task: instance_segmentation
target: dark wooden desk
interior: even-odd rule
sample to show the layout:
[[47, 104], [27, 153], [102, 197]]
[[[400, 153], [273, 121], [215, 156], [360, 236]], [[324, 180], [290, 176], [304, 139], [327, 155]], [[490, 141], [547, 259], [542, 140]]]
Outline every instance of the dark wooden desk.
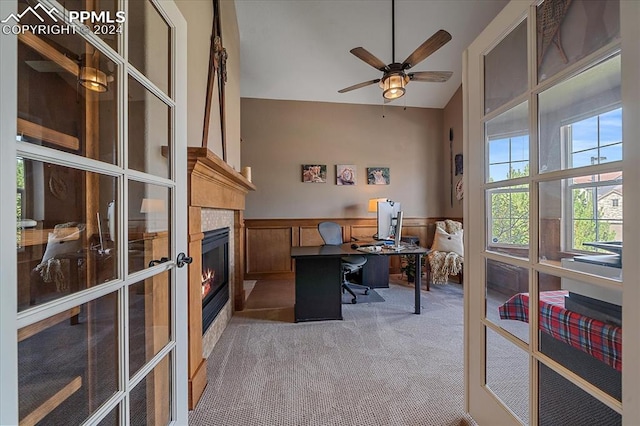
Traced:
[[[341, 257], [354, 255], [377, 256], [404, 255], [414, 255], [417, 265], [421, 264], [421, 256], [429, 252], [426, 248], [418, 247], [413, 247], [398, 251], [385, 248], [379, 253], [368, 253], [357, 250], [351, 248], [351, 242], [338, 246], [330, 246], [292, 247], [291, 256], [295, 261], [296, 280], [295, 278], [295, 322], [305, 321], [342, 319], [341, 285], [342, 281], [341, 262]], [[419, 315], [421, 309], [420, 300], [421, 274], [416, 274], [415, 284], [415, 292], [414, 313]]]

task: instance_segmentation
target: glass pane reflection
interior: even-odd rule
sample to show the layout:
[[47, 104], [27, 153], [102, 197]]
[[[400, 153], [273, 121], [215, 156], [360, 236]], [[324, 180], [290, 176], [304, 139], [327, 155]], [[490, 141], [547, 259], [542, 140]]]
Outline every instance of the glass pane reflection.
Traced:
[[528, 354], [489, 328], [485, 328], [486, 332], [486, 384], [497, 397], [518, 416], [524, 424], [529, 424], [529, 358]]
[[162, 262], [162, 258], [168, 258], [170, 245], [169, 232], [169, 224], [170, 192], [169, 188], [135, 181], [129, 181], [129, 219], [128, 240], [129, 274], [149, 267], [151, 262], [155, 261]]
[[539, 426], [578, 425], [585, 426], [622, 425], [621, 415], [543, 364], [539, 361]]
[[[573, 372], [617, 399], [621, 400], [622, 342], [622, 329], [621, 304], [616, 304], [607, 296], [616, 291], [579, 284], [575, 281], [546, 274], [539, 274], [540, 283], [556, 282], [562, 289], [554, 290], [542, 287], [539, 296], [540, 303], [539, 316], [539, 341], [540, 351]], [[619, 295], [611, 294], [614, 298]]]
[[172, 398], [171, 389], [171, 354], [161, 360], [158, 364], [130, 393], [130, 424], [136, 426], [159, 425], [164, 425], [169, 423], [171, 418], [171, 410], [170, 410]]
[[80, 424], [118, 390], [118, 335], [117, 331], [118, 307], [117, 293], [112, 293], [98, 299], [63, 312], [34, 324], [24, 327], [18, 331], [19, 410], [21, 424], [49, 424], [53, 425]]
[[[17, 120], [18, 140], [45, 146], [113, 164], [117, 162], [117, 105], [118, 81], [116, 64], [110, 60], [78, 35], [66, 34], [35, 35], [28, 31], [18, 36], [18, 115]], [[34, 20], [33, 25], [41, 23], [31, 14], [26, 14], [25, 20]]]
[[117, 257], [115, 251], [117, 244], [115, 215], [111, 214], [117, 205], [116, 194], [117, 178], [38, 161], [18, 157], [17, 172], [19, 185], [17, 197], [16, 213], [18, 220], [18, 260], [18, 307], [20, 311], [117, 278]]
[[171, 325], [170, 292], [170, 272], [164, 272], [130, 286], [129, 291], [129, 339], [130, 357], [129, 366], [130, 376], [136, 373], [145, 363], [149, 361], [169, 342]]
[[[133, 78], [129, 76], [129, 96], [128, 101], [129, 127], [128, 134], [129, 138], [128, 159], [129, 168], [167, 178], [170, 177], [170, 163], [169, 159], [170, 147], [170, 131], [169, 127], [170, 117], [170, 108], [161, 100]], [[163, 153], [163, 147], [168, 150]]]
[[568, 1], [546, 0], [537, 7], [537, 50], [538, 80], [543, 81], [618, 38], [620, 34], [620, 2], [608, 0]]

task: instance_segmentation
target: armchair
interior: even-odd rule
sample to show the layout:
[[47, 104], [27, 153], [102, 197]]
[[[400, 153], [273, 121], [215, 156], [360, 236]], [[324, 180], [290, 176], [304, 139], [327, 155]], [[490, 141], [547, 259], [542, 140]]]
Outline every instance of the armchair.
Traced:
[[[366, 256], [346, 256], [341, 258], [342, 274], [342, 289], [351, 294], [353, 304], [357, 303], [357, 296], [353, 289], [363, 289], [365, 295], [369, 294], [369, 287], [353, 283], [348, 280], [348, 275], [361, 269], [367, 261]], [[338, 223], [332, 222], [322, 222], [318, 224], [318, 230], [326, 246], [327, 245], [339, 245], [343, 244], [342, 233], [342, 228]]]

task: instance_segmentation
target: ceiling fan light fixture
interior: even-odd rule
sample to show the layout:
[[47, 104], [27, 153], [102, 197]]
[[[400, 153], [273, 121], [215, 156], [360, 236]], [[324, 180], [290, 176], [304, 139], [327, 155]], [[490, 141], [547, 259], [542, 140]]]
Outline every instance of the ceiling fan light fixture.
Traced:
[[401, 97], [405, 94], [405, 87], [409, 80], [408, 76], [404, 75], [404, 73], [396, 73], [386, 76], [381, 82], [381, 87], [383, 91], [383, 96], [385, 99], [392, 100], [397, 99]]
[[93, 91], [102, 93], [108, 91], [107, 81], [107, 77], [105, 73], [95, 68], [86, 66], [81, 68], [78, 76], [80, 84], [88, 89]]

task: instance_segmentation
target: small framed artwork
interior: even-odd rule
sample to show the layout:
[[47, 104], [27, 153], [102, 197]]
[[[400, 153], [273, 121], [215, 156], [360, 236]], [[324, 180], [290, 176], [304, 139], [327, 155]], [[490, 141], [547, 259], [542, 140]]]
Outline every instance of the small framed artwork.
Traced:
[[371, 167], [367, 169], [367, 183], [373, 185], [390, 185], [390, 172], [388, 167]]
[[336, 185], [356, 185], [356, 165], [336, 165]]
[[326, 183], [327, 169], [327, 165], [302, 165], [302, 182], [307, 183]]

